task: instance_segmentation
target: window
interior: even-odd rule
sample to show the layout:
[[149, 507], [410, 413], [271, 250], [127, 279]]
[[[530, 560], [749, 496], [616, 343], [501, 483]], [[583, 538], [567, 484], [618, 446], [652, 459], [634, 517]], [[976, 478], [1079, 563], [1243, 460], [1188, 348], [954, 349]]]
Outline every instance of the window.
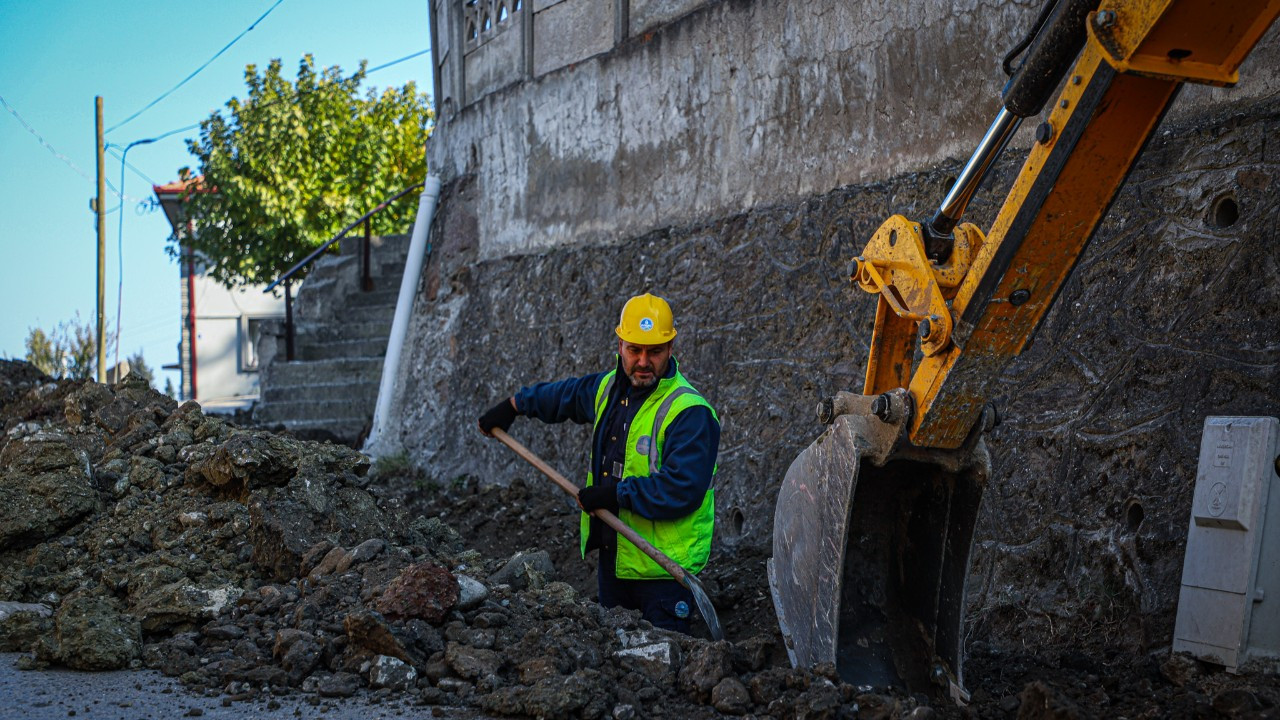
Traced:
[[240, 372], [257, 372], [259, 368], [257, 347], [263, 328], [263, 323], [271, 318], [250, 317], [242, 315], [239, 320]]

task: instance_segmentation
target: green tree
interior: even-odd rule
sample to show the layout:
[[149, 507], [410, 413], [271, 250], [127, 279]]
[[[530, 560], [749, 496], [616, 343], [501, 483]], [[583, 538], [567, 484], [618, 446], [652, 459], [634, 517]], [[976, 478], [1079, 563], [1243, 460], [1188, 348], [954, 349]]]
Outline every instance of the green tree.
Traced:
[[[54, 378], [91, 379], [96, 376], [96, 329], [92, 322], [82, 324], [78, 314], [75, 318], [59, 324], [49, 333], [39, 328], [30, 328], [25, 344], [27, 349], [25, 360]], [[106, 347], [104, 351], [109, 357], [114, 347], [115, 338], [108, 328], [105, 334]]]
[[[295, 83], [282, 77], [280, 59], [272, 60], [262, 75], [254, 65], [246, 66], [247, 99], [230, 99], [225, 112], [217, 111], [201, 123], [200, 140], [188, 140], [188, 148], [198, 160], [199, 182], [190, 184], [183, 206], [195, 229], [193, 237], [171, 238], [168, 252], [176, 257], [187, 243], [203, 256], [208, 274], [228, 286], [272, 281], [299, 260], [385, 198], [425, 177], [425, 145], [434, 115], [414, 84], [361, 94], [360, 85], [365, 76], [365, 63], [349, 78], [336, 66], [319, 71], [309, 54], [300, 62]], [[417, 205], [403, 200], [373, 218], [373, 230], [380, 234], [406, 232]], [[193, 177], [189, 167], [179, 171], [184, 179]]]

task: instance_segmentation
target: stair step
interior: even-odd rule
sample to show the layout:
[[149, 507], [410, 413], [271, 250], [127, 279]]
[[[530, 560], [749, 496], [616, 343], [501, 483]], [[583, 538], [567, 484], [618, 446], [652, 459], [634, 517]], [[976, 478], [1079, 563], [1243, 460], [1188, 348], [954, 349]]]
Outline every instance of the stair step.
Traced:
[[262, 390], [261, 401], [264, 405], [306, 399], [326, 397], [346, 397], [375, 403], [380, 385], [379, 380], [369, 381], [335, 382], [327, 383], [311, 383], [299, 386], [273, 385]]
[[[375, 236], [371, 238], [370, 256], [376, 261], [380, 258], [384, 258], [398, 254], [402, 256], [407, 254], [412, 237], [408, 234], [381, 236]], [[359, 258], [363, 252], [363, 228], [359, 228], [340, 241], [342, 256], [354, 257]]]
[[369, 417], [360, 419], [334, 419], [291, 421], [281, 421], [261, 424], [270, 426], [283, 425], [286, 430], [296, 434], [303, 438], [317, 440], [322, 439], [317, 435], [331, 435], [339, 442], [348, 444], [353, 442], [369, 422]]
[[277, 402], [263, 402], [258, 405], [254, 413], [254, 421], [261, 423], [280, 422], [284, 423], [317, 420], [342, 420], [362, 422], [372, 416], [376, 402], [376, 397], [372, 402], [362, 398], [316, 398]]
[[379, 381], [383, 363], [382, 358], [342, 358], [332, 359], [272, 363], [267, 370], [264, 384], [268, 387], [306, 386], [325, 383]]
[[345, 256], [334, 254], [325, 254], [315, 260], [307, 270], [306, 279], [311, 280], [318, 280], [333, 279], [339, 276], [347, 267], [359, 267], [359, 258], [355, 256]]
[[321, 342], [301, 342], [298, 351], [298, 358], [305, 361], [327, 359], [384, 357], [387, 346], [387, 336], [379, 338], [368, 338]]
[[384, 321], [352, 322], [343, 323], [335, 322], [298, 324], [295, 337], [299, 345], [306, 343], [316, 344], [360, 340], [381, 339], [384, 343], [391, 333], [391, 318]]
[[385, 322], [389, 324], [394, 319], [395, 306], [349, 306], [340, 310], [342, 319], [348, 322], [358, 323], [369, 322]]
[[398, 298], [399, 292], [399, 287], [387, 289], [375, 286], [374, 290], [366, 292], [357, 291], [349, 295], [346, 302], [346, 307], [378, 306], [382, 307], [389, 306], [394, 308]]

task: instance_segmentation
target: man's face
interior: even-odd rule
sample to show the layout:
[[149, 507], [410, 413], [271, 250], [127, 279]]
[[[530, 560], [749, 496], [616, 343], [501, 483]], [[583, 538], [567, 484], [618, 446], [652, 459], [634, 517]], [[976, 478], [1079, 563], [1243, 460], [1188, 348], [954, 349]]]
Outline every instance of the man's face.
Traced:
[[620, 339], [618, 348], [623, 370], [633, 386], [639, 389], [646, 389], [654, 385], [665, 375], [672, 352], [672, 342], [656, 345], [639, 345], [626, 342]]

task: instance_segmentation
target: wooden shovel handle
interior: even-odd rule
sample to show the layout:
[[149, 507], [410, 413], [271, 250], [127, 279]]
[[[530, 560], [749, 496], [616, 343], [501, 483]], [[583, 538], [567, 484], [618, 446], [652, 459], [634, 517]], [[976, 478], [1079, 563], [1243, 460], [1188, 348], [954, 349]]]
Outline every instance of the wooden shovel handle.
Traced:
[[[661, 566], [677, 580], [687, 587], [689, 584], [687, 571], [625, 524], [615, 515], [607, 510], [598, 509], [591, 512], [637, 547]], [[501, 429], [496, 427], [491, 430], [491, 434], [514, 451], [553, 481], [565, 492], [576, 499], [578, 495], [578, 487], [542, 460], [525, 446]]]

